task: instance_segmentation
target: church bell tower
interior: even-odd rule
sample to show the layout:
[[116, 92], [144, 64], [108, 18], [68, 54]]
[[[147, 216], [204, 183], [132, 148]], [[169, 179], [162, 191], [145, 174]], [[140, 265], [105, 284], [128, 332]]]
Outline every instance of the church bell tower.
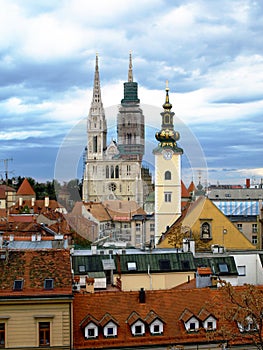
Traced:
[[172, 105], [169, 101], [169, 92], [168, 81], [166, 87], [166, 97], [163, 106], [161, 130], [156, 133], [155, 137], [159, 144], [153, 151], [155, 158], [155, 243], [157, 244], [162, 234], [166, 232], [167, 228], [172, 225], [181, 214], [181, 155], [183, 154], [183, 150], [177, 146], [177, 141], [179, 140], [180, 136], [179, 132], [175, 131], [173, 122], [174, 112], [171, 111]]

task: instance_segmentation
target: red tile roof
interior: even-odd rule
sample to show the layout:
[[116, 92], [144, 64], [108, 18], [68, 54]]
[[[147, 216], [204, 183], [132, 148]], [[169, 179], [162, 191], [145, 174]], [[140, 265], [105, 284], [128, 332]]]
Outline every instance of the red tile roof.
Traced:
[[184, 198], [190, 198], [190, 196], [189, 192], [186, 187], [183, 181], [181, 179], [181, 197]]
[[[180, 290], [164, 290], [146, 291], [146, 298], [145, 303], [139, 303], [139, 292], [98, 292], [91, 294], [76, 293], [74, 297], [73, 306], [73, 317], [74, 349], [122, 347], [156, 345], [185, 344], [195, 342], [207, 342], [206, 333], [202, 328], [199, 332], [190, 333], [185, 330], [184, 323], [181, 316], [185, 312], [185, 316], [188, 320], [190, 315], [194, 315], [198, 319], [199, 313], [202, 318], [206, 317], [207, 313], [213, 315], [211, 308], [209, 304], [220, 291], [207, 288], [202, 289]], [[80, 324], [87, 316], [95, 318], [97, 320], [102, 320], [108, 314], [119, 324], [117, 337], [109, 339], [105, 338], [100, 330], [98, 338], [85, 340]], [[148, 324], [154, 318], [158, 318], [164, 325], [163, 335], [157, 335], [153, 336], [149, 333], [149, 329], [147, 326], [145, 336], [136, 337], [131, 334], [130, 326], [139, 319]], [[187, 309], [188, 311], [187, 316], [185, 310]]]
[[[70, 258], [70, 254], [69, 250], [60, 249], [38, 250], [6, 250], [2, 249], [0, 252], [0, 298], [4, 297], [8, 297], [12, 298], [17, 297], [38, 296], [67, 295], [71, 295], [72, 291], [72, 280]], [[54, 289], [45, 289], [44, 286], [45, 279], [53, 279], [54, 283]], [[23, 286], [22, 290], [13, 290], [15, 280], [23, 280]]]
[[35, 192], [31, 186], [27, 178], [25, 178], [17, 191], [17, 195], [35, 195]]
[[194, 181], [192, 181], [189, 186], [188, 188], [188, 192], [190, 193], [196, 191], [196, 188], [193, 182]]

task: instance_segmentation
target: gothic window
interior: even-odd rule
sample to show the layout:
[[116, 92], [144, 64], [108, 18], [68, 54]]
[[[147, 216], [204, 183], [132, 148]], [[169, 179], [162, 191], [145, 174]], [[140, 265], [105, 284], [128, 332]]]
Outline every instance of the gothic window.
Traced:
[[127, 174], [128, 176], [131, 175], [131, 166], [129, 165], [127, 165]]
[[204, 222], [201, 226], [201, 239], [211, 239], [211, 231], [210, 224], [208, 222]]
[[111, 166], [111, 178], [114, 178], [114, 166]]
[[107, 164], [106, 169], [106, 178], [109, 178], [109, 167]]
[[127, 135], [127, 144], [131, 144], [132, 142], [132, 135], [133, 134], [129, 133]]
[[118, 178], [119, 178], [119, 168], [118, 164], [115, 168], [115, 177]]
[[97, 143], [97, 136], [93, 136], [93, 152], [96, 153], [97, 153], [98, 146]]
[[115, 183], [110, 183], [108, 188], [109, 188], [110, 191], [115, 191], [117, 187]]
[[171, 180], [171, 172], [170, 171], [166, 171], [165, 174], [165, 180]]

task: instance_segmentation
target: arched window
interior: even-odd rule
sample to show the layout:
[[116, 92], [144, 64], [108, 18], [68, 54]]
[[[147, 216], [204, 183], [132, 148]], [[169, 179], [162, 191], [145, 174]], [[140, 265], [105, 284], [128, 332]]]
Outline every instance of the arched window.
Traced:
[[119, 167], [118, 164], [115, 168], [115, 178], [119, 178]]
[[170, 171], [166, 171], [165, 174], [165, 180], [171, 180], [171, 172]]
[[204, 222], [201, 226], [201, 239], [210, 239], [211, 237], [211, 231], [210, 224], [208, 222]]
[[111, 178], [114, 178], [114, 166], [111, 166]]
[[107, 164], [106, 169], [106, 178], [109, 178], [109, 167]]

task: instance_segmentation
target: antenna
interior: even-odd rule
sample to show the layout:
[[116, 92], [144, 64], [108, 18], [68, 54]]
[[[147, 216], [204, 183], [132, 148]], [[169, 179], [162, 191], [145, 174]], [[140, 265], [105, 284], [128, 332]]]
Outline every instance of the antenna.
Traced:
[[8, 178], [9, 172], [8, 168], [9, 162], [13, 160], [12, 158], [8, 158], [4, 159], [1, 159], [0, 161], [2, 161], [4, 162], [5, 172], [5, 188], [6, 186], [5, 195], [6, 196], [5, 205], [7, 221], [8, 222], [9, 213], [8, 198], [7, 190], [8, 182]]
[[4, 162], [5, 172], [5, 177], [6, 185], [8, 185], [8, 177], [9, 173], [8, 166], [10, 161], [14, 161], [13, 160], [12, 158], [7, 158], [5, 159], [0, 159], [0, 161]]

